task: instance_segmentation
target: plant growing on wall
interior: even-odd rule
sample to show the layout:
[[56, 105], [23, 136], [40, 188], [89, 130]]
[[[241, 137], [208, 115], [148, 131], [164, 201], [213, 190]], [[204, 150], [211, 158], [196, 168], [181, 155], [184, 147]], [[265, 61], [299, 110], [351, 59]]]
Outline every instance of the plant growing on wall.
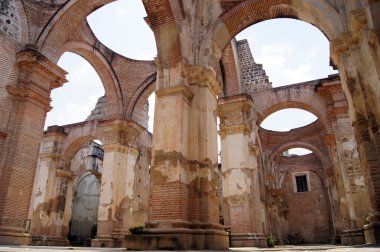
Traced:
[[273, 234], [269, 234], [267, 237], [267, 243], [268, 247], [275, 247], [276, 243], [275, 238], [271, 235]]
[[137, 225], [139, 226], [133, 226], [129, 228], [130, 235], [131, 234], [141, 234], [145, 232], [145, 227], [141, 225]]

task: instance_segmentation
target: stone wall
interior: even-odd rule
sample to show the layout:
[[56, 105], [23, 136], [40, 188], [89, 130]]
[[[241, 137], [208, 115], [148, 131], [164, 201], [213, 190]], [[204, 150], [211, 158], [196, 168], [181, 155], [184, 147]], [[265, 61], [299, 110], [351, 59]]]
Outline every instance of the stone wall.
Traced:
[[[325, 243], [329, 243], [333, 234], [331, 215], [329, 208], [330, 205], [325, 184], [325, 180], [323, 176], [323, 166], [319, 159], [313, 154], [297, 157], [280, 157], [277, 168], [285, 172], [280, 188], [284, 188], [284, 203], [285, 207], [284, 220], [282, 224], [282, 238], [289, 241], [291, 244], [304, 243], [318, 244]], [[308, 174], [310, 186], [309, 191], [305, 192], [295, 192], [293, 174]]]
[[253, 57], [247, 40], [241, 40], [236, 42], [238, 62], [240, 71], [241, 87], [241, 93], [249, 93], [261, 90], [272, 89], [272, 84], [269, 80], [269, 78], [266, 74], [264, 69], [262, 65], [255, 62]]
[[19, 14], [15, 3], [14, 0], [3, 0], [1, 1], [0, 2], [0, 30], [7, 34], [9, 36], [16, 40], [19, 40], [21, 36], [21, 28], [19, 20]]

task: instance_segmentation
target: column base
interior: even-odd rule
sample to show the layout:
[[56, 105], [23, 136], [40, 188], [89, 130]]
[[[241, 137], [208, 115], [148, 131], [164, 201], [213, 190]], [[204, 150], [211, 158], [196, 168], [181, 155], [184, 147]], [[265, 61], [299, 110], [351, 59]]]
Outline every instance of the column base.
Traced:
[[355, 229], [351, 230], [344, 230], [341, 234], [341, 244], [344, 245], [361, 245], [366, 243], [365, 240], [364, 231], [361, 229]]
[[124, 240], [125, 244], [125, 248], [128, 250], [192, 250], [190, 249], [199, 250], [211, 249], [214, 250], [228, 250], [229, 246], [228, 235], [208, 234], [143, 234], [137, 235], [126, 235]]
[[12, 227], [0, 226], [0, 244], [7, 245], [30, 245], [32, 241], [32, 237], [29, 233], [25, 231], [25, 229], [16, 228]]
[[114, 229], [111, 235], [114, 241], [113, 246], [114, 247], [120, 248], [125, 247], [124, 244], [124, 237], [129, 234], [129, 231], [124, 230], [120, 229]]
[[231, 247], [261, 247], [263, 248], [268, 247], [267, 244], [267, 240], [265, 235], [264, 234], [246, 233], [231, 233], [230, 235], [231, 243]]
[[111, 248], [114, 247], [115, 243], [115, 240], [110, 236], [103, 236], [101, 237], [96, 237], [96, 238], [91, 240], [91, 247], [107, 247]]
[[365, 236], [365, 240], [366, 244], [380, 244], [380, 222], [374, 222], [368, 224], [363, 227]]
[[[184, 222], [162, 222], [160, 223], [149, 223], [150, 226], [155, 226], [155, 228], [148, 229], [142, 234], [138, 234], [126, 235], [124, 239], [126, 249], [131, 250], [160, 250], [164, 249], [169, 250], [192, 250], [190, 249], [201, 250], [209, 249], [216, 250], [229, 250], [229, 240], [228, 233], [224, 231], [222, 225], [204, 224], [192, 224]], [[188, 226], [186, 227], [178, 227], [180, 226]], [[190, 228], [194, 226], [198, 228]]]
[[55, 237], [37, 236], [33, 236], [32, 238], [31, 245], [36, 246], [70, 246], [70, 242], [65, 238], [61, 237]]

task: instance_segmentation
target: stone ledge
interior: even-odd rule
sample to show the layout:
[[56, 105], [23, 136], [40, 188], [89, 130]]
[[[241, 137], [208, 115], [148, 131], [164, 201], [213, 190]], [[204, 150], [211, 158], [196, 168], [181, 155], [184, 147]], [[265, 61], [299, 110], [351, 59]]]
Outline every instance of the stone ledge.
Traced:
[[231, 247], [259, 247], [263, 248], [267, 247], [267, 242], [266, 238], [263, 234], [247, 233], [231, 233], [230, 238], [231, 236]]
[[187, 234], [173, 233], [171, 234], [152, 234], [130, 235], [126, 235], [124, 240], [125, 248], [128, 250], [186, 250], [192, 249], [199, 250], [211, 249], [214, 250], [228, 250], [229, 246], [228, 235], [208, 234]]
[[70, 246], [70, 244], [68, 240], [66, 238], [62, 237], [49, 237], [37, 236], [33, 236], [32, 238], [31, 245], [36, 246]]
[[342, 245], [360, 245], [365, 244], [365, 242], [364, 231], [361, 229], [355, 229], [353, 230], [346, 230], [342, 231], [341, 237], [341, 241]]
[[173, 236], [147, 235], [126, 235], [125, 238], [125, 246], [127, 250], [150, 250], [165, 249], [174, 250], [178, 249], [178, 237]]

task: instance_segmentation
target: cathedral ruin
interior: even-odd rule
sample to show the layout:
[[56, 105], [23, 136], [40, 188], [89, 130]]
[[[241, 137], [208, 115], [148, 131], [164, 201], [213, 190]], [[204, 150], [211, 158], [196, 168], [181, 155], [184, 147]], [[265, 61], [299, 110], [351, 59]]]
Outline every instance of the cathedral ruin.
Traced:
[[[380, 244], [380, 110], [380, 1], [373, 0], [321, 1], [295, 0], [203, 0], [199, 1], [167, 0], [142, 0], [147, 14], [145, 20], [155, 35], [158, 54], [154, 61], [133, 60], [113, 52], [98, 40], [87, 23], [86, 16], [114, 0], [0, 0], [0, 244], [64, 246], [125, 247], [129, 249], [227, 249], [231, 247], [266, 247], [268, 237], [273, 237], [280, 244], [329, 243], [349, 245]], [[235, 40], [236, 35], [247, 27], [266, 20], [286, 17], [301, 20], [317, 27], [329, 39], [331, 64], [340, 72], [325, 78], [274, 88], [262, 65], [253, 58], [247, 40]], [[67, 125], [54, 125], [43, 131], [46, 114], [50, 109], [51, 91], [64, 85], [67, 73], [56, 64], [64, 52], [73, 52], [85, 58], [100, 76], [105, 92], [85, 121]], [[301, 108], [313, 114], [319, 118], [311, 124], [285, 132], [270, 131], [259, 126], [270, 114], [285, 108]], [[148, 98], [153, 92], [156, 96], [154, 134], [148, 132]], [[301, 156], [287, 155], [287, 150], [296, 147], [308, 148], [312, 153]], [[218, 164], [217, 135], [221, 138], [221, 163]], [[131, 227], [139, 231], [131, 234]], [[221, 122], [217, 130], [217, 117]]]

